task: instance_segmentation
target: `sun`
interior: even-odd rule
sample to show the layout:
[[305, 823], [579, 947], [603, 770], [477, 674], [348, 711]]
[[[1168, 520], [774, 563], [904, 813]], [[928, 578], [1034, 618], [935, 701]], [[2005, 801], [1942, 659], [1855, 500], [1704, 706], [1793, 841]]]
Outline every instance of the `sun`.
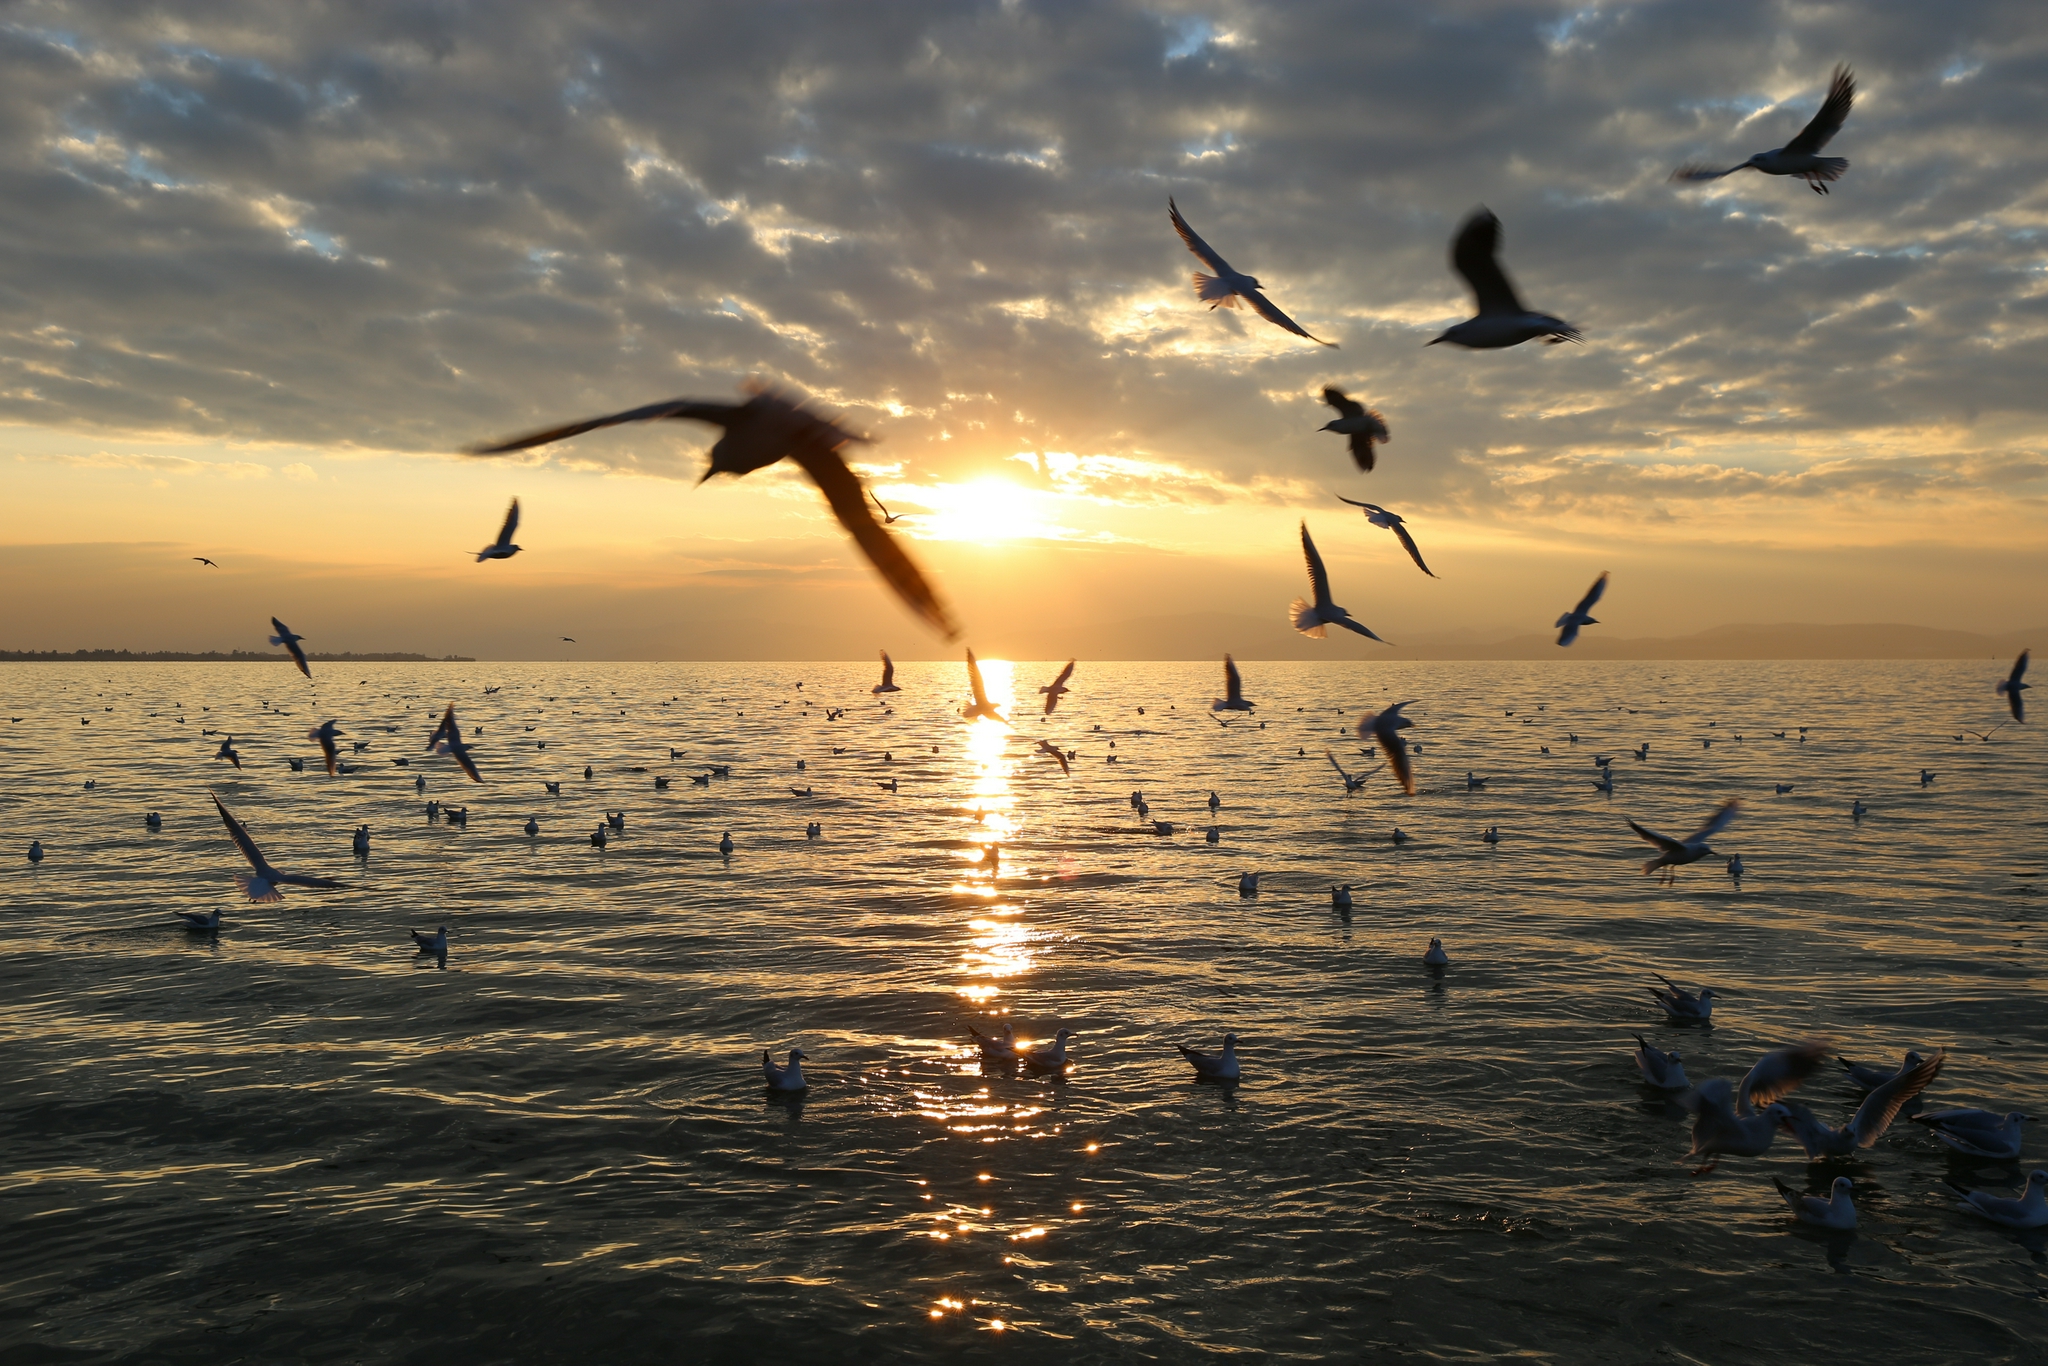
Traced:
[[916, 490], [915, 497], [931, 509], [915, 518], [915, 533], [922, 538], [989, 545], [1029, 538], [1057, 537], [1061, 530], [1042, 521], [1037, 514], [1045, 495], [993, 476], [962, 484], [944, 484]]

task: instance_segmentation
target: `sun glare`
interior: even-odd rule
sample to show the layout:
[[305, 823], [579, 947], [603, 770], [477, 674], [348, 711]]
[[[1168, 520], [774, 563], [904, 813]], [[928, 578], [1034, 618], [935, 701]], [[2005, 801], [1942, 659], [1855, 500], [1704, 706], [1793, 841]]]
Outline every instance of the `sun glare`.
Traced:
[[914, 530], [922, 538], [990, 545], [1019, 539], [1058, 537], [1063, 530], [1040, 519], [1039, 514], [1045, 495], [998, 478], [986, 478], [963, 484], [942, 485], [917, 490], [917, 498], [932, 510], [915, 519]]

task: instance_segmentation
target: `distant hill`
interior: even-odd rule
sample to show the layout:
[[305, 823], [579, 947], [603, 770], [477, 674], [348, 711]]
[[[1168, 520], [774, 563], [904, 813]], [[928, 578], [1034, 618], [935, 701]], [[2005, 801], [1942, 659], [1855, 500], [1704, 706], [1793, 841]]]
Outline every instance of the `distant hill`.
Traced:
[[[82, 650], [69, 652], [47, 651], [0, 651], [0, 662], [88, 662], [93, 663], [154, 662], [292, 662], [290, 654], [244, 651], [178, 652], [174, 651]], [[473, 657], [450, 655], [437, 658], [415, 653], [393, 652], [361, 653], [309, 653], [307, 657], [310, 662], [348, 663], [367, 662], [475, 662]]]

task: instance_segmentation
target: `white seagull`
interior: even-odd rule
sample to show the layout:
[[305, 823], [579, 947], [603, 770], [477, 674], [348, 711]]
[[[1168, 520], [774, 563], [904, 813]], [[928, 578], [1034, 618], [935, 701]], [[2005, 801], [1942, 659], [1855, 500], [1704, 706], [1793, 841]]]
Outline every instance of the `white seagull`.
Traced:
[[1349, 499], [1338, 495], [1341, 502], [1364, 509], [1369, 523], [1374, 526], [1392, 530], [1401, 544], [1418, 568], [1430, 577], [1436, 577], [1424, 561], [1414, 540], [1406, 528], [1404, 518], [1378, 505]]
[[212, 796], [231, 838], [252, 868], [253, 874], [238, 874], [235, 879], [237, 887], [253, 902], [277, 902], [283, 899], [279, 886], [290, 885], [321, 889], [334, 889], [343, 885], [330, 879], [280, 873], [269, 863], [241, 823], [226, 809], [217, 796]]
[[1324, 638], [1329, 625], [1339, 626], [1381, 643], [1386, 643], [1367, 627], [1353, 619], [1349, 611], [1333, 602], [1326, 569], [1304, 521], [1300, 525], [1300, 537], [1314, 601], [1297, 598], [1290, 605], [1290, 619], [1296, 631], [1314, 638]]
[[1690, 1156], [1712, 1158], [1694, 1172], [1698, 1176], [1714, 1169], [1722, 1155], [1759, 1156], [1769, 1150], [1781, 1123], [1790, 1118], [1791, 1111], [1782, 1104], [1772, 1104], [1759, 1115], [1736, 1115], [1730, 1104], [1732, 1089], [1726, 1080], [1715, 1078], [1702, 1083], [1682, 1100], [1695, 1115]]
[[1771, 175], [1803, 178], [1816, 193], [1829, 194], [1828, 183], [1838, 179], [1849, 166], [1848, 159], [1817, 155], [1840, 130], [1854, 105], [1855, 85], [1853, 74], [1847, 65], [1838, 65], [1834, 70], [1827, 95], [1811, 121], [1785, 146], [1753, 155], [1739, 165], [1720, 171], [1689, 162], [1672, 173], [1671, 180], [1694, 182], [1718, 179], [1747, 168]]
[[1175, 1044], [1180, 1053], [1194, 1067], [1199, 1080], [1238, 1080], [1240, 1076], [1240, 1065], [1235, 1051], [1236, 1037], [1234, 1033], [1224, 1035], [1222, 1051], [1217, 1054], [1207, 1054], [1182, 1044]]
[[1013, 1026], [1006, 1021], [999, 1035], [984, 1035], [971, 1024], [967, 1028], [984, 1060], [999, 1062], [1014, 1062], [1017, 1057]]
[[1731, 798], [1706, 820], [1700, 828], [1683, 840], [1675, 839], [1648, 829], [1629, 819], [1627, 823], [1641, 838], [1659, 847], [1661, 853], [1643, 864], [1643, 874], [1661, 873], [1660, 881], [1674, 882], [1676, 868], [1701, 860], [1715, 852], [1706, 842], [1729, 824], [1740, 811], [1740, 803]]
[[786, 1066], [777, 1066], [768, 1050], [762, 1050], [762, 1066], [767, 1086], [773, 1090], [789, 1092], [806, 1090], [808, 1086], [799, 1063], [808, 1056], [799, 1048], [791, 1048]]
[[1322, 392], [1322, 400], [1341, 415], [1317, 430], [1336, 432], [1347, 437], [1350, 451], [1358, 468], [1368, 473], [1376, 467], [1375, 445], [1390, 442], [1390, 431], [1381, 414], [1352, 399], [1341, 390], [1333, 386], [1326, 386]]
[[1451, 266], [1466, 282], [1476, 298], [1477, 315], [1447, 330], [1427, 345], [1447, 342], [1473, 349], [1505, 348], [1542, 336], [1548, 344], [1583, 341], [1579, 330], [1558, 318], [1529, 311], [1522, 303], [1498, 260], [1500, 221], [1491, 211], [1481, 207], [1467, 219], [1452, 242]]
[[1869, 1092], [1847, 1125], [1837, 1128], [1826, 1125], [1804, 1109], [1794, 1109], [1792, 1118], [1786, 1127], [1814, 1161], [1827, 1157], [1847, 1157], [1858, 1149], [1872, 1147], [1909, 1102], [1939, 1075], [1945, 1056], [1940, 1052], [1908, 1071], [1903, 1071]]
[[1851, 1231], [1857, 1226], [1857, 1215], [1852, 1196], [1854, 1183], [1848, 1176], [1836, 1177], [1831, 1184], [1829, 1198], [1825, 1199], [1798, 1191], [1780, 1178], [1773, 1176], [1774, 1185], [1797, 1219], [1804, 1223], [1835, 1231]]
[[1661, 974], [1654, 974], [1665, 988], [1646, 988], [1674, 1023], [1697, 1023], [1710, 1021], [1716, 993], [1712, 988], [1702, 989], [1696, 994], [1679, 987]]
[[2033, 1117], [2017, 1112], [2002, 1115], [1966, 1107], [1913, 1116], [1913, 1122], [1925, 1125], [1946, 1145], [1966, 1155], [1990, 1159], [2013, 1160], [2021, 1154], [2025, 1123]]
[[1363, 789], [1368, 778], [1379, 770], [1377, 767], [1355, 776], [1347, 772], [1336, 760], [1332, 751], [1326, 748], [1326, 757], [1343, 782], [1347, 794], [1359, 792]]
[[1170, 218], [1175, 229], [1191, 253], [1217, 274], [1213, 277], [1196, 271], [1191, 279], [1198, 299], [1209, 303], [1212, 311], [1218, 307], [1235, 307], [1240, 297], [1264, 319], [1298, 336], [1333, 348], [1337, 345], [1312, 336], [1263, 296], [1259, 279], [1236, 271], [1189, 227], [1170, 196]]
[[509, 559], [523, 548], [511, 542], [520, 520], [519, 502], [516, 496], [511, 502], [504, 522], [495, 541], [476, 553], [476, 562], [482, 562], [487, 559]]
[[1604, 594], [1609, 578], [1609, 572], [1603, 571], [1575, 607], [1558, 618], [1554, 625], [1561, 630], [1557, 642], [1560, 647], [1567, 647], [1574, 643], [1582, 627], [1599, 623], [1590, 614], [1590, 610]]
[[1028, 1068], [1053, 1072], [1063, 1072], [1067, 1066], [1066, 1045], [1067, 1040], [1077, 1036], [1071, 1029], [1062, 1028], [1057, 1031], [1053, 1043], [1046, 1048], [1022, 1051], [1018, 1056]]
[[1646, 1084], [1658, 1089], [1677, 1091], [1688, 1090], [1692, 1086], [1684, 1071], [1681, 1055], [1677, 1051], [1666, 1052], [1651, 1044], [1639, 1033], [1634, 1035], [1639, 1047], [1633, 1056]]
[[1948, 1184], [1964, 1198], [1958, 1208], [1976, 1214], [2005, 1226], [2020, 1229], [2048, 1228], [2048, 1170], [2034, 1170], [2028, 1176], [2020, 1198], [2014, 1199], [1966, 1189], [1952, 1182]]

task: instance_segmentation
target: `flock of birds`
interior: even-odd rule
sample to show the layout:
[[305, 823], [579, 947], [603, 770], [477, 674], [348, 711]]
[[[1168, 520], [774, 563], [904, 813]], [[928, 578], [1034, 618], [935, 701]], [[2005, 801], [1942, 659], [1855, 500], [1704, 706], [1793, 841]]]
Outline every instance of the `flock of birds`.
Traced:
[[[1638, 1034], [1635, 1059], [1647, 1087], [1680, 1096], [1694, 1116], [1691, 1157], [1704, 1159], [1703, 1174], [1725, 1157], [1762, 1155], [1783, 1132], [1819, 1163], [1868, 1149], [1904, 1114], [1957, 1152], [1981, 1158], [2017, 1159], [2027, 1114], [1966, 1109], [1916, 1113], [1920, 1095], [1941, 1075], [1948, 1055], [1908, 1053], [1894, 1070], [1842, 1063], [1866, 1097], [1847, 1124], [1832, 1128], [1787, 1098], [1827, 1061], [1826, 1046], [1809, 1041], [1768, 1052], [1736, 1086], [1718, 1078], [1692, 1084], [1677, 1052], [1663, 1051]], [[673, 399], [474, 447], [470, 454], [488, 456], [528, 450], [618, 425], [661, 420], [701, 421], [721, 428], [704, 475], [742, 476], [789, 458], [812, 480], [857, 546], [906, 606], [950, 642], [960, 628], [924, 573], [887, 528], [899, 520], [867, 492], [841, 451], [870, 439], [773, 386], [751, 381], [741, 403]], [[1491, 350], [1531, 341], [1583, 343], [1581, 331], [1559, 318], [1527, 309], [1500, 263], [1501, 222], [1483, 207], [1462, 223], [1451, 245], [1451, 264], [1475, 297], [1475, 314], [1429, 342]], [[1672, 179], [1697, 182], [1748, 170], [1802, 179], [1821, 195], [1847, 170], [1847, 160], [1819, 155], [1847, 119], [1855, 96], [1853, 75], [1838, 67], [1819, 112], [1791, 142], [1724, 170], [1682, 166]], [[1195, 296], [1213, 309], [1243, 305], [1274, 326], [1327, 347], [1271, 302], [1258, 279], [1235, 269], [1191, 227], [1171, 198], [1169, 222], [1206, 271], [1192, 275]], [[1404, 793], [1415, 793], [1409, 699], [1364, 716], [1356, 732], [1383, 764], [1356, 776], [1325, 753], [1350, 793], [1384, 768]], [[1299, 531], [1310, 591], [1288, 607], [1294, 629], [1320, 639], [1334, 626], [1379, 642], [1382, 638], [1335, 601], [1326, 568], [1304, 519]], [[1642, 870], [1669, 880], [1683, 867], [1715, 854], [1710, 842], [1738, 816], [1740, 804], [1729, 799], [1683, 840], [1628, 822], [1657, 851]], [[1370, 473], [1391, 432], [1383, 416], [1332, 385], [1321, 396], [1338, 415], [1321, 429], [1344, 437], [1358, 471]], [[251, 902], [277, 902], [283, 887], [334, 888], [336, 881], [279, 871], [215, 795], [219, 818], [251, 870], [236, 881]], [[1959, 1188], [1963, 1209], [2016, 1229], [2048, 1228], [2048, 1170], [2030, 1173], [2018, 1198]], [[1059, 1074], [1068, 1067], [1068, 1028], [1038, 1047], [1027, 1047], [1006, 1024], [996, 1033], [968, 1030], [984, 1062]], [[1836, 1231], [1855, 1226], [1854, 1182], [1836, 1177], [1825, 1200], [1776, 1182], [1794, 1217]], [[1710, 1026], [1714, 991], [1689, 992], [1667, 981], [1652, 993], [1674, 1025]], [[1199, 1080], [1231, 1084], [1242, 1078], [1235, 1034], [1225, 1034], [1217, 1053], [1177, 1045]], [[427, 740], [426, 749], [453, 758], [472, 782], [485, 781], [450, 704]], [[1395, 537], [1421, 573], [1435, 577], [1402, 516], [1372, 502], [1341, 498]], [[1561, 648], [1573, 645], [1609, 586], [1604, 572], [1555, 623]], [[1211, 704], [1219, 725], [1253, 712], [1236, 662], [1224, 656], [1224, 695]], [[768, 1088], [783, 1093], [807, 1090], [801, 1047], [780, 1064], [764, 1049], [761, 1068]], [[1005, 724], [970, 649], [966, 655], [971, 697], [961, 716]], [[515, 497], [494, 540], [475, 553], [477, 563], [517, 556], [520, 507]], [[2023, 651], [1997, 688], [2015, 721], [2023, 722], [2028, 654]], [[302, 675], [312, 676], [302, 637], [273, 617], [270, 642], [287, 650]], [[340, 764], [334, 720], [310, 730], [331, 775]], [[1051, 716], [1075, 673], [1072, 661], [1040, 693]], [[447, 929], [410, 932], [422, 953], [446, 956]], [[1422, 963], [1440, 974], [1451, 964], [1440, 939], [1432, 938]], [[1068, 773], [1075, 754], [1042, 739], [1036, 747]], [[624, 825], [624, 812], [608, 813], [591, 838], [596, 846]], [[876, 699], [901, 691], [886, 651]], [[195, 931], [218, 930], [217, 911], [183, 916]], [[230, 736], [214, 757], [242, 766]], [[1348, 911], [1351, 888], [1332, 887], [1333, 906]], [[1256, 894], [1259, 874], [1245, 873], [1239, 891]], [[1596, 787], [1613, 791], [1606, 758]], [[366, 826], [356, 832], [357, 852], [367, 851]], [[1741, 878], [1740, 857], [1728, 860], [1729, 876]], [[728, 856], [734, 847], [728, 832], [718, 846]], [[1468, 788], [1486, 782], [1468, 772]]]

